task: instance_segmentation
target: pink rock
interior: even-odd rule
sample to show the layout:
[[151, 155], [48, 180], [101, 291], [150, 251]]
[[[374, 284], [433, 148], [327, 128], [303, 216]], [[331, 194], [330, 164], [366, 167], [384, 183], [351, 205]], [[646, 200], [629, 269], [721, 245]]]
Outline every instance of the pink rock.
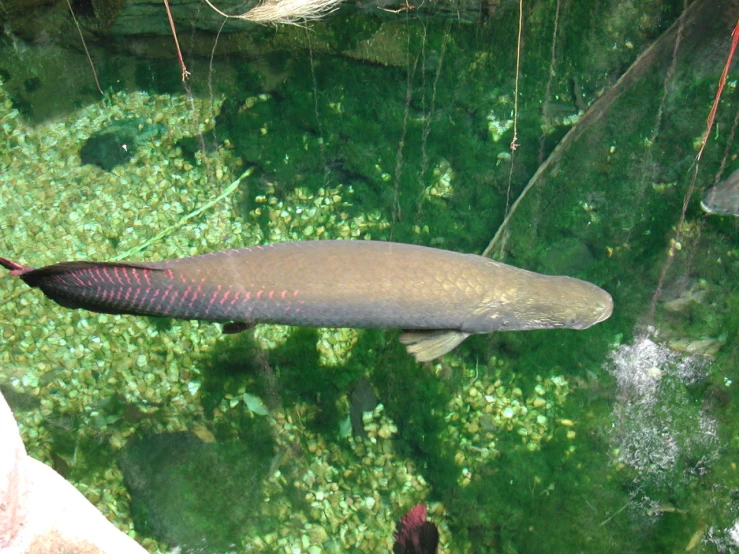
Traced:
[[63, 552], [67, 554], [146, 554], [146, 550], [107, 520], [79, 491], [51, 468], [26, 454], [15, 420], [4, 398], [0, 393], [0, 554], [54, 554]]
[[434, 554], [438, 553], [439, 535], [436, 525], [426, 519], [427, 511], [424, 504], [418, 504], [409, 510], [396, 525], [396, 531], [394, 534], [395, 543], [393, 549], [393, 554]]

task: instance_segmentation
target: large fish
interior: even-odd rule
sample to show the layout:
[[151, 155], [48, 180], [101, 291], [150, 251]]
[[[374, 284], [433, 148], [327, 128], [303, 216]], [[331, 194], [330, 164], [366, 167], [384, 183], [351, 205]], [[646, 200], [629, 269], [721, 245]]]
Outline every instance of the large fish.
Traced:
[[727, 178], [708, 190], [704, 195], [701, 202], [701, 206], [703, 210], [710, 214], [739, 216], [739, 170], [736, 170]]
[[542, 275], [500, 263], [484, 257], [419, 246], [387, 242], [326, 240], [286, 243], [224, 251], [192, 257], [155, 262], [66, 262], [35, 269], [0, 258], [0, 264], [62, 306], [105, 313], [143, 315], [228, 322], [225, 332], [259, 322], [321, 327], [396, 328], [407, 330], [399, 338], [418, 361], [428, 361], [449, 352], [470, 335], [498, 331], [560, 328], [585, 329], [608, 318], [612, 311], [611, 295], [591, 283], [568, 277]]

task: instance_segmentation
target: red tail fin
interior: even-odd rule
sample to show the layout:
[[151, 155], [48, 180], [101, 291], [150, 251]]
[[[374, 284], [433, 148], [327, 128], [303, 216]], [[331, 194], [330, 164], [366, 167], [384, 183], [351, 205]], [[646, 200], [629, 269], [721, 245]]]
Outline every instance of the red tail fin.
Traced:
[[25, 273], [33, 270], [34, 268], [22, 265], [4, 258], [0, 258], [0, 265], [10, 270], [12, 276], [19, 276]]

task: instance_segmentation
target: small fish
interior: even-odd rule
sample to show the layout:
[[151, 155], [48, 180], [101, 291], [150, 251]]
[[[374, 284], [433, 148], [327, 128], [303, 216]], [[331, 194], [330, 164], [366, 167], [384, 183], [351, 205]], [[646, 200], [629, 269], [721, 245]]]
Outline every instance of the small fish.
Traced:
[[697, 545], [701, 543], [705, 534], [708, 529], [708, 524], [703, 524], [694, 532], [686, 546], [685, 551], [688, 552], [692, 551]]
[[504, 331], [564, 328], [585, 329], [610, 317], [613, 307], [611, 295], [591, 283], [570, 277], [541, 275], [479, 256], [420, 246], [388, 242], [327, 240], [273, 244], [158, 262], [64, 262], [35, 270], [0, 257], [0, 264], [62, 306], [104, 313], [157, 316], [228, 323], [226, 332], [238, 331], [258, 322], [317, 327], [396, 328], [407, 330], [399, 339], [418, 361], [428, 361], [446, 354], [470, 335]]
[[687, 510], [680, 509], [669, 503], [664, 504], [660, 504], [652, 507], [646, 511], [646, 514], [651, 517], [657, 516], [666, 513], [688, 514]]
[[727, 178], [708, 190], [704, 195], [701, 201], [701, 206], [703, 210], [710, 214], [739, 216], [739, 168]]

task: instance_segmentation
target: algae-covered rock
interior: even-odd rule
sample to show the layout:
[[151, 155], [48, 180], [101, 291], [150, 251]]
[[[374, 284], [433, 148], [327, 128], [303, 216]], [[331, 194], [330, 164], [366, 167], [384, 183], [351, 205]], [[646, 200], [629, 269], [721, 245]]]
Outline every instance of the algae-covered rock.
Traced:
[[221, 552], [237, 543], [248, 522], [257, 511], [261, 500], [261, 483], [267, 472], [273, 450], [239, 441], [224, 443], [205, 443], [189, 431], [146, 436], [128, 445], [122, 450], [119, 462], [132, 499], [131, 503], [136, 530], [154, 537], [185, 552]]
[[111, 171], [115, 166], [123, 164], [132, 159], [140, 143], [158, 134], [162, 129], [161, 124], [148, 124], [145, 119], [137, 118], [131, 118], [118, 121], [111, 124], [90, 136], [80, 151], [81, 163], [95, 165], [107, 171]]
[[545, 273], [567, 275], [573, 276], [584, 273], [587, 268], [593, 261], [594, 257], [587, 245], [582, 241], [575, 238], [565, 238], [555, 243], [542, 255], [539, 270]]

